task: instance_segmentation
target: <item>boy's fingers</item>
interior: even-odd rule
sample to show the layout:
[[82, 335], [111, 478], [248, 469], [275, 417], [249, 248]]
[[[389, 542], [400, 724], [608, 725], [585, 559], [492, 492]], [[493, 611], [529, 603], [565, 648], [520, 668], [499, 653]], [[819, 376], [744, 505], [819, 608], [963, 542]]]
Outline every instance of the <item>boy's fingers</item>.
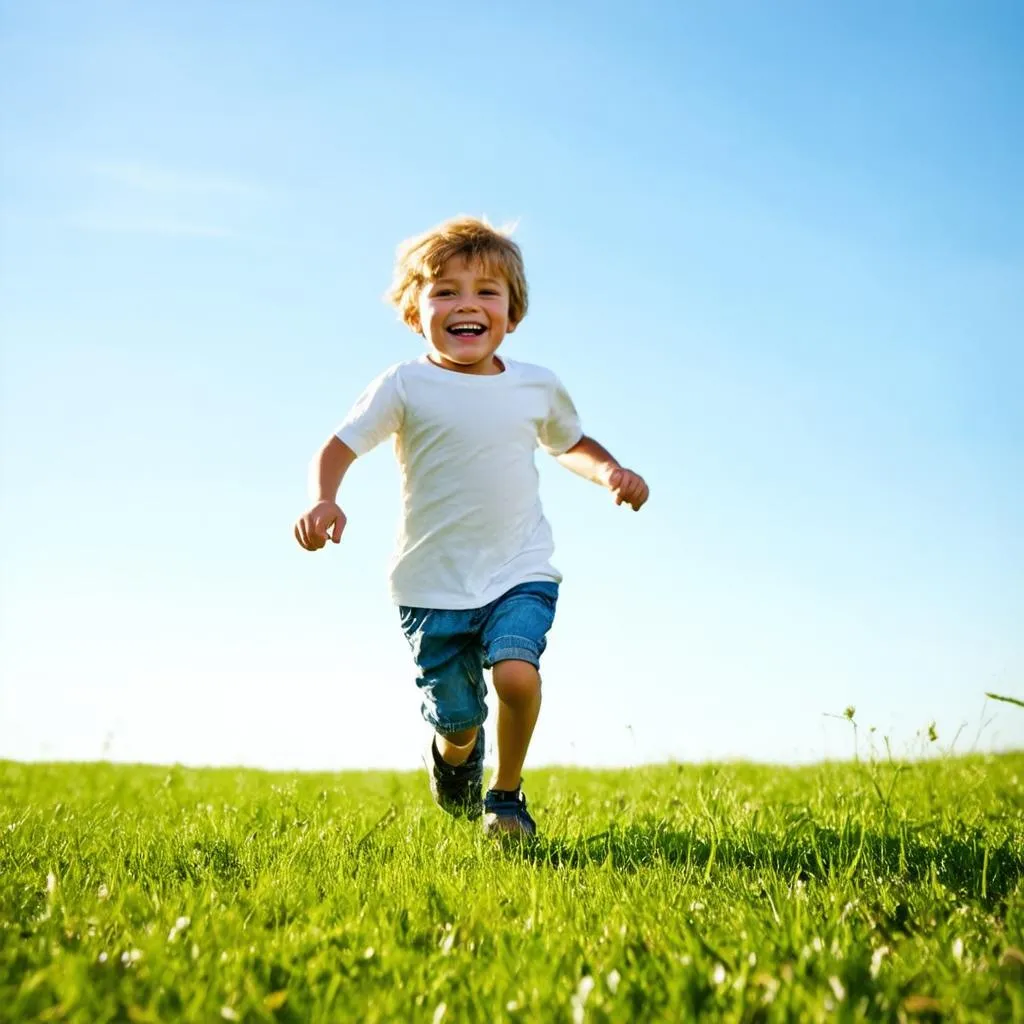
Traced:
[[642, 477], [631, 471], [621, 468], [614, 471], [609, 478], [608, 485], [615, 497], [616, 505], [629, 504], [636, 512], [646, 502], [649, 492], [648, 488]]
[[304, 521], [300, 519], [296, 524], [294, 532], [297, 540], [303, 548], [308, 549], [309, 545], [308, 537], [306, 531]]
[[333, 531], [330, 535], [332, 540], [335, 544], [339, 543], [345, 526], [345, 520], [341, 515], [333, 521]]
[[647, 490], [646, 485], [641, 478], [634, 476], [628, 487], [624, 489], [624, 495], [627, 501], [634, 511], [638, 511], [646, 500], [647, 494]]

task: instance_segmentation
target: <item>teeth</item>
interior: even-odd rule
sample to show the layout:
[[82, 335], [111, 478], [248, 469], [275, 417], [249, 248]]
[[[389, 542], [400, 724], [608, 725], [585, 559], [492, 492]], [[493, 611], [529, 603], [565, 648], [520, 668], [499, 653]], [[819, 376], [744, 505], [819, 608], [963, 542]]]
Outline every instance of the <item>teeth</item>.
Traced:
[[483, 325], [471, 322], [464, 322], [462, 323], [458, 323], [451, 325], [449, 329], [453, 330], [470, 329], [485, 329]]

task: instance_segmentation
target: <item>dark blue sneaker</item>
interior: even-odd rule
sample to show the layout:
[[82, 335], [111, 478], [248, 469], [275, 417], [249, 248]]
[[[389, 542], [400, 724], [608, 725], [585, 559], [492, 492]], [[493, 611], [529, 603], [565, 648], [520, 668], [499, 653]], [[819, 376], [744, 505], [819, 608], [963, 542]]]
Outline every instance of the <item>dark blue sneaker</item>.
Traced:
[[465, 762], [457, 766], [448, 765], [441, 757], [432, 738], [428, 755], [428, 774], [431, 792], [436, 803], [449, 814], [460, 817], [479, 817], [481, 813], [481, 795], [483, 776], [484, 742], [484, 728], [480, 726], [478, 732], [474, 749]]
[[506, 791], [491, 789], [487, 791], [484, 801], [484, 815], [483, 828], [486, 835], [534, 836], [536, 832], [536, 824], [528, 812], [526, 799], [519, 787], [512, 791]]

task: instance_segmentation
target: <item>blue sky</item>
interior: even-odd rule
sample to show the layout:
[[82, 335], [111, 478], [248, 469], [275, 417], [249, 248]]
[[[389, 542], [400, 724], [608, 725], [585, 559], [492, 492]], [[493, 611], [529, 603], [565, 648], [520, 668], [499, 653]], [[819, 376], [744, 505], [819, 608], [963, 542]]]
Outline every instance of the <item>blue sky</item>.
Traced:
[[603, 764], [718, 758], [805, 761], [852, 754], [849, 725], [825, 716], [849, 706], [899, 753], [920, 753], [929, 721], [959, 750], [1024, 746], [1024, 712], [983, 702], [986, 689], [1024, 698], [1024, 64], [1024, 14], [1018, 4], [576, 4], [499, 7], [250, 3], [17, 3], [0, 1], [0, 417], [0, 757], [110, 759], [319, 768], [417, 765], [425, 740], [408, 652], [386, 592], [386, 564], [397, 520], [397, 472], [385, 447], [356, 463], [341, 493], [350, 522], [343, 544], [311, 556], [293, 542], [290, 525], [304, 509], [306, 464], [365, 384], [386, 366], [423, 350], [381, 300], [398, 241], [460, 211], [517, 223], [531, 288], [531, 312], [505, 353], [552, 367], [569, 387], [588, 431], [649, 480], [653, 499], [637, 516], [540, 455], [543, 494], [566, 580], [544, 670], [545, 702], [529, 762]]

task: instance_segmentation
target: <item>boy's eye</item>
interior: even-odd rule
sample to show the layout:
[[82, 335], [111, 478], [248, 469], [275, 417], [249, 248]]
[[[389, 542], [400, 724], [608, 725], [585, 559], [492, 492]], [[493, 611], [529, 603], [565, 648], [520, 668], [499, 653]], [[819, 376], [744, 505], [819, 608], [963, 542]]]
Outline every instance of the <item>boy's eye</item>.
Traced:
[[440, 289], [434, 292], [435, 297], [443, 297], [452, 295], [453, 293], [452, 289]]
[[496, 289], [490, 288], [488, 289], [481, 289], [480, 294], [485, 295], [497, 295], [498, 293]]

